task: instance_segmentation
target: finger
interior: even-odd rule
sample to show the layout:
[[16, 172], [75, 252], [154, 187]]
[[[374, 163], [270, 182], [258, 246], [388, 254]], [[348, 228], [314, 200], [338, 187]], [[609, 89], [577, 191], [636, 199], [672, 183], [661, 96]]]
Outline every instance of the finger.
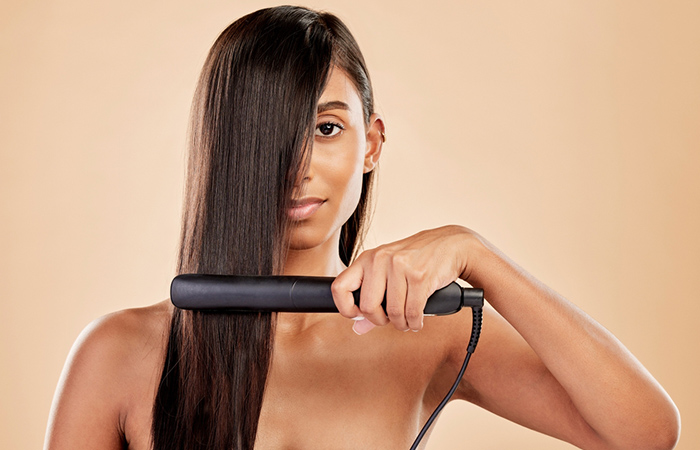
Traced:
[[416, 332], [422, 329], [423, 325], [423, 313], [425, 305], [429, 296], [426, 292], [425, 283], [415, 282], [411, 283], [410, 279], [407, 288], [406, 302], [405, 311], [406, 319], [408, 326], [412, 331]]
[[363, 265], [353, 263], [336, 277], [331, 286], [331, 290], [334, 302], [338, 310], [343, 317], [350, 318], [355, 318], [362, 315], [361, 311], [355, 304], [353, 292], [361, 287], [364, 276]]
[[386, 301], [386, 311], [390, 321], [396, 329], [406, 332], [409, 328], [405, 315], [405, 311], [407, 290], [407, 282], [405, 277], [398, 264], [392, 264], [390, 275], [387, 281]]
[[366, 262], [366, 258], [364, 264], [369, 264], [369, 267], [365, 267], [364, 277], [362, 284], [360, 298], [360, 310], [363, 316], [374, 324], [380, 326], [386, 325], [389, 321], [381, 305], [386, 289], [386, 275], [387, 267], [385, 255], [375, 251], [372, 255], [372, 262]]

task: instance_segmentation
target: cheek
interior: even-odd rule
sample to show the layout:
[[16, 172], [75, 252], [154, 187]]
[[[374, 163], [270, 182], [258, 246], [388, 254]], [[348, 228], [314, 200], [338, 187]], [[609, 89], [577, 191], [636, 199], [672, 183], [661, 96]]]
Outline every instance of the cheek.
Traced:
[[364, 161], [362, 152], [357, 151], [345, 152], [342, 155], [336, 154], [331, 164], [326, 167], [325, 174], [326, 182], [332, 193], [339, 222], [344, 223], [354, 211], [360, 198], [362, 186]]
[[360, 169], [353, 171], [353, 176], [348, 179], [346, 184], [347, 188], [343, 200], [343, 209], [347, 214], [347, 216], [343, 222], [349, 218], [356, 208], [360, 198], [362, 189], [362, 165], [359, 165]]
[[336, 226], [341, 226], [349, 220], [357, 208], [361, 197], [362, 189], [362, 171], [360, 170], [353, 179], [349, 181], [347, 190], [338, 211]]

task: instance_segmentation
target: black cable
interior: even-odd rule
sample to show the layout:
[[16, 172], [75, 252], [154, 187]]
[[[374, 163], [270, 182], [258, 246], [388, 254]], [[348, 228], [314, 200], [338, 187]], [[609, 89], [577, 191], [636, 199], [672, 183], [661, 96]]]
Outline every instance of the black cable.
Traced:
[[448, 393], [435, 410], [425, 424], [410, 449], [411, 450], [416, 450], [421, 440], [441, 411], [455, 392], [466, 370], [469, 361], [472, 354], [475, 350], [480, 335], [482, 323], [482, 307], [472, 307], [473, 316], [472, 331], [465, 359], [456, 380]]

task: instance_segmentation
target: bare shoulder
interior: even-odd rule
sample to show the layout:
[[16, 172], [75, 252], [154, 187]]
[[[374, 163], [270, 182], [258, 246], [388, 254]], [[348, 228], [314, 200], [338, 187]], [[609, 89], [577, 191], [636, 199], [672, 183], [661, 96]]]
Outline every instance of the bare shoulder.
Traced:
[[95, 320], [84, 329], [75, 345], [105, 347], [103, 350], [110, 350], [117, 353], [116, 357], [125, 350], [129, 353], [137, 349], [149, 350], [153, 347], [161, 347], [162, 341], [168, 331], [172, 309], [168, 301], [163, 301], [147, 307], [126, 309], [108, 314]]
[[51, 410], [47, 432], [46, 449], [99, 447], [104, 448], [121, 448], [124, 437], [124, 426], [126, 417], [137, 399], [149, 398], [155, 378], [159, 375], [168, 333], [171, 309], [169, 302], [165, 301], [148, 307], [122, 310], [96, 319], [85, 328], [76, 340], [69, 354], [59, 381]]
[[77, 339], [69, 356], [68, 362], [74, 366], [88, 365], [91, 370], [97, 370], [109, 374], [119, 375], [120, 379], [142, 365], [139, 361], [147, 361], [151, 355], [161, 359], [166, 341], [171, 310], [167, 302], [161, 302], [150, 306], [141, 308], [127, 309], [108, 314], [93, 321], [85, 328]]

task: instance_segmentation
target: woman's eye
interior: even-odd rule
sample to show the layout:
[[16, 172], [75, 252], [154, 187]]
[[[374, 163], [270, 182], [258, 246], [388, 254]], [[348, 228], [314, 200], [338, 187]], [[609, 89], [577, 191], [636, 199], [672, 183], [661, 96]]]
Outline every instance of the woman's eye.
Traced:
[[329, 122], [324, 123], [320, 124], [316, 127], [316, 136], [327, 137], [332, 137], [337, 135], [340, 131], [344, 129], [341, 125], [335, 123]]

